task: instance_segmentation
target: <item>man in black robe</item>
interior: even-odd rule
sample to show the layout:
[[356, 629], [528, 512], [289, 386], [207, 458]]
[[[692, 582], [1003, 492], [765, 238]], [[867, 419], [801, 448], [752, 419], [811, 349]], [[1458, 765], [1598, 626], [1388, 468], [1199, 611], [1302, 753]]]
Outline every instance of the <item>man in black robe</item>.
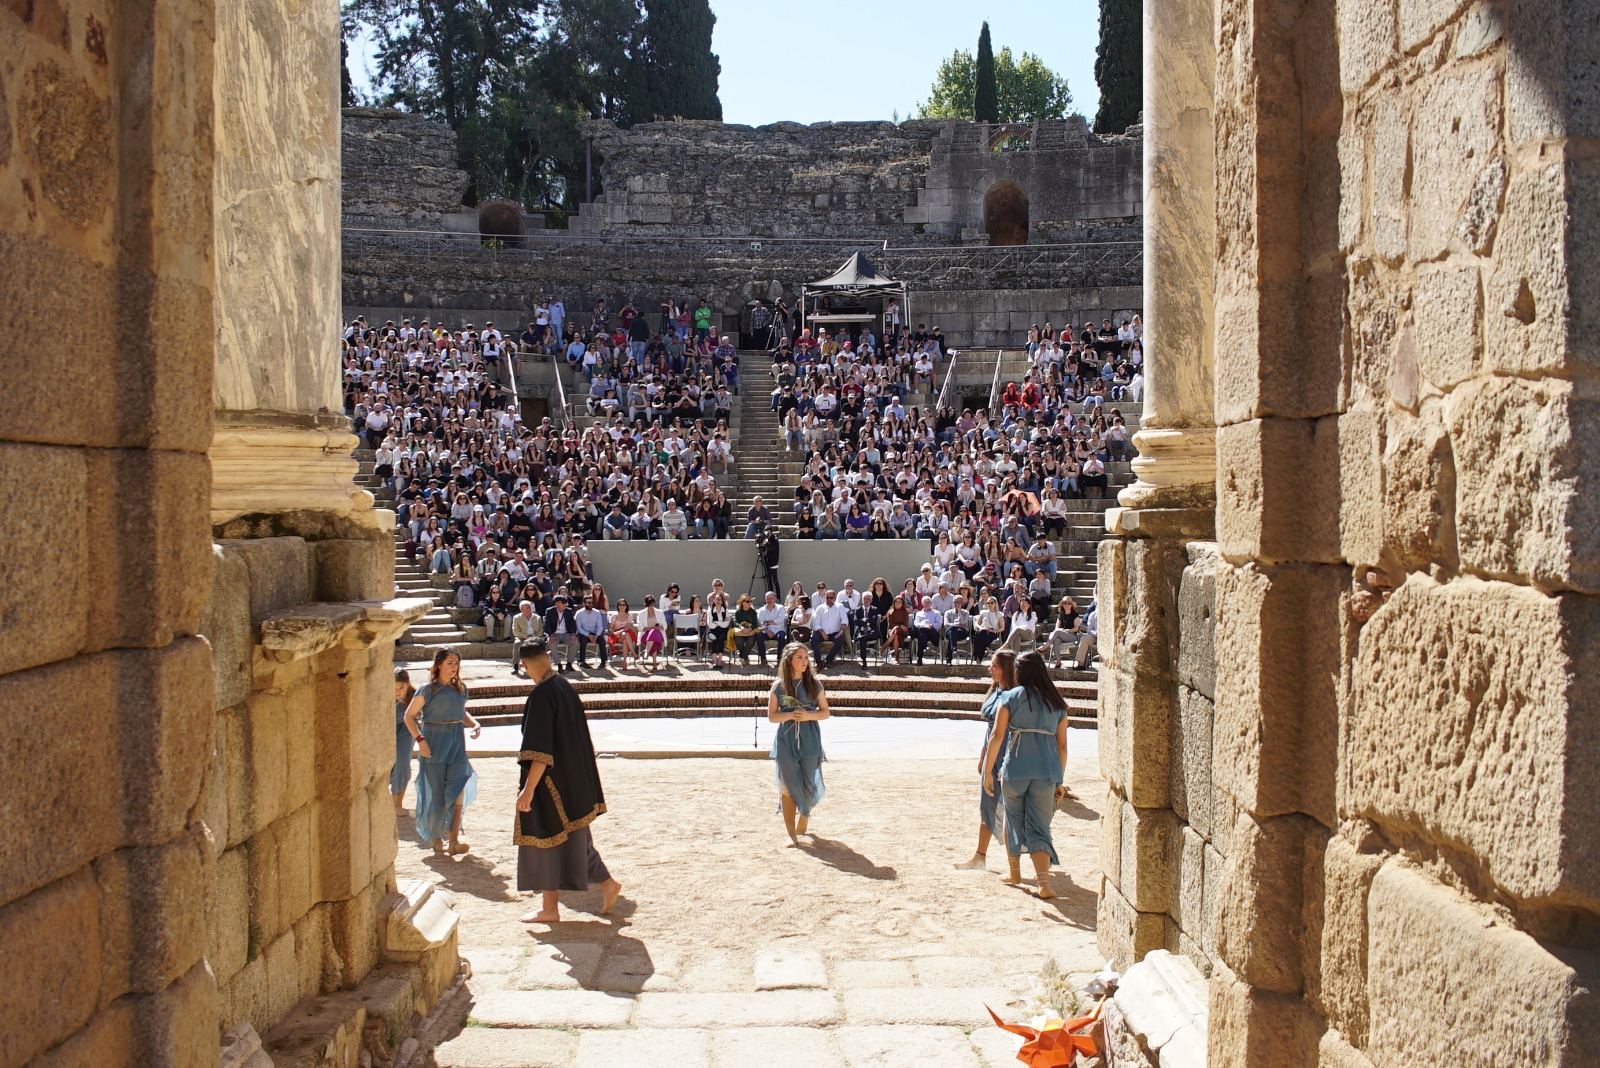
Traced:
[[514, 841], [518, 848], [518, 891], [543, 893], [543, 908], [520, 917], [524, 923], [558, 923], [560, 891], [584, 891], [597, 882], [602, 890], [602, 915], [610, 913], [623, 887], [609, 872], [593, 844], [589, 824], [607, 810], [592, 742], [581, 701], [572, 685], [555, 670], [545, 640], [524, 642], [521, 651], [524, 667], [536, 684], [525, 705], [522, 743], [518, 758], [521, 770]]

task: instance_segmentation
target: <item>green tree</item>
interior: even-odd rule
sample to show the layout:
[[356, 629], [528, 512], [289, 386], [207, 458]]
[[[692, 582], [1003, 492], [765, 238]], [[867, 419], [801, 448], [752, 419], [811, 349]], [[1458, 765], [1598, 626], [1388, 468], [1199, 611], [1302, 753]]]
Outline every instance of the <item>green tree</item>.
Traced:
[[722, 109], [718, 95], [719, 59], [711, 50], [715, 17], [707, 0], [646, 0], [646, 15], [642, 27], [641, 42], [634, 58], [639, 67], [638, 88], [627, 110], [631, 122], [676, 118], [722, 120]]
[[1094, 125], [1096, 131], [1102, 133], [1121, 133], [1138, 120], [1142, 110], [1142, 0], [1101, 0], [1099, 34], [1095, 67], [1095, 78], [1100, 91], [1100, 101]]
[[996, 66], [988, 23], [982, 24], [978, 43], [973, 96], [973, 112], [976, 122], [1000, 122], [1000, 113]]
[[[1064, 118], [1073, 99], [1065, 79], [1055, 74], [1035, 55], [1025, 52], [1015, 57], [1009, 47], [1002, 47], [995, 59], [999, 122], [1027, 122]], [[926, 103], [919, 104], [915, 113], [921, 118], [949, 118], [974, 119], [976, 64], [972, 51], [958, 50], [940, 66]]]

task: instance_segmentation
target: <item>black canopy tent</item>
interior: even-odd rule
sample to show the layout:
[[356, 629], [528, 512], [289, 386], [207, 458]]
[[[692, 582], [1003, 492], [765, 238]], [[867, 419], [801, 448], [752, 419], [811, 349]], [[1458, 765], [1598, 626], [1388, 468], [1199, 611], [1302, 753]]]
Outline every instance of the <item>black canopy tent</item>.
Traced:
[[[802, 325], [818, 325], [880, 322], [887, 299], [899, 299], [902, 324], [908, 321], [906, 284], [881, 275], [862, 252], [856, 252], [836, 271], [828, 277], [802, 285]], [[813, 301], [825, 298], [844, 297], [849, 302], [850, 310], [818, 312], [812, 310]], [[869, 302], [876, 302], [877, 311], [870, 310]]]

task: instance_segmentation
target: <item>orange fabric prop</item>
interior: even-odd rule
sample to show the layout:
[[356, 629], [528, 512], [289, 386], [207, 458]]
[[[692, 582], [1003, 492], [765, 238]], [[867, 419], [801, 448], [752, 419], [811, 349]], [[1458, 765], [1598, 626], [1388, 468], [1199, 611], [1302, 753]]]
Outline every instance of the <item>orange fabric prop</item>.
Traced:
[[1030, 1068], [1070, 1068], [1079, 1052], [1092, 1055], [1100, 1052], [1093, 1037], [1073, 1033], [1092, 1024], [1098, 1019], [1102, 1003], [1097, 1003], [1093, 1013], [1088, 1016], [1065, 1021], [1049, 1019], [1042, 1030], [1027, 1025], [1009, 1024], [1001, 1020], [992, 1010], [986, 1007], [997, 1026], [1026, 1039], [1017, 1055], [1017, 1060]]

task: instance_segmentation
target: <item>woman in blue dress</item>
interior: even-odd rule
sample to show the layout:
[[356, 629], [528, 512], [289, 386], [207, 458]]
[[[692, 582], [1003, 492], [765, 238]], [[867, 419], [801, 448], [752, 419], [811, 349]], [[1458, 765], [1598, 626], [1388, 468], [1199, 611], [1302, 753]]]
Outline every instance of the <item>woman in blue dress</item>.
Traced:
[[465, 751], [466, 731], [470, 729], [475, 740], [482, 729], [466, 708], [468, 692], [460, 677], [460, 655], [452, 649], [440, 649], [434, 657], [429, 682], [417, 691], [405, 713], [405, 724], [419, 747], [415, 820], [419, 836], [439, 854], [446, 853], [445, 836], [449, 838], [448, 854], [457, 855], [468, 853], [470, 846], [460, 839], [462, 810], [476, 798], [476, 777]]
[[825, 791], [821, 766], [824, 756], [818, 722], [830, 716], [826, 692], [812, 670], [809, 648], [796, 642], [787, 645], [779, 662], [778, 676], [769, 693], [768, 720], [779, 725], [772, 745], [771, 754], [776, 763], [776, 776], [781, 794], [781, 809], [791, 846], [799, 846], [798, 834], [806, 834], [809, 814], [823, 798]]
[[405, 668], [395, 668], [395, 718], [396, 742], [395, 761], [391, 771], [390, 788], [395, 808], [398, 812], [402, 807], [403, 796], [411, 778], [411, 766], [414, 741], [405, 719], [407, 708], [417, 693], [410, 680], [409, 673]]
[[1001, 881], [1014, 885], [1021, 882], [1020, 859], [1025, 851], [1033, 857], [1039, 898], [1055, 897], [1046, 880], [1051, 864], [1058, 861], [1049, 828], [1056, 804], [1065, 794], [1063, 776], [1066, 759], [1068, 725], [1065, 702], [1055, 688], [1041, 655], [1033, 651], [1016, 658], [1017, 686], [1002, 694], [983, 766], [983, 789], [989, 796], [999, 792], [1004, 804], [1009, 874]]
[[[986, 733], [980, 752], [977, 770], [981, 783], [988, 755], [988, 750], [1001, 700], [1005, 694], [1016, 686], [1016, 654], [1008, 649], [999, 649], [992, 655], [989, 666], [991, 686], [985, 696], [981, 711], [986, 723]], [[976, 851], [970, 860], [952, 865], [958, 870], [986, 870], [986, 852], [992, 837], [1000, 837], [1003, 832], [1003, 809], [998, 795], [984, 790], [979, 786], [979, 813], [980, 821]]]

